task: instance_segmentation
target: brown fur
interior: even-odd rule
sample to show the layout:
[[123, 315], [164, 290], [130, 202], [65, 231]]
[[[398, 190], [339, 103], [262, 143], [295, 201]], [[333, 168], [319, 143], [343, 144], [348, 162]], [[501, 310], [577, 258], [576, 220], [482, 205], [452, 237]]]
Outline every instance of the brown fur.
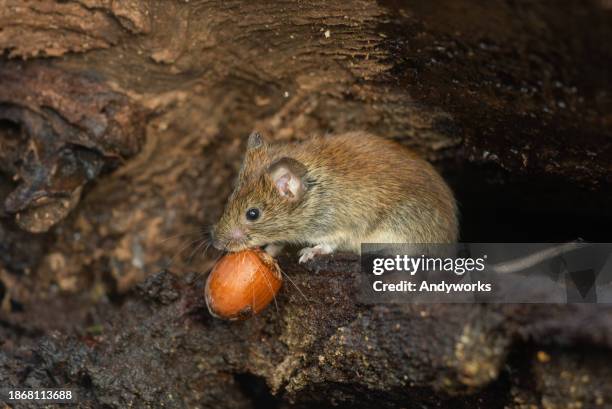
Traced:
[[[250, 140], [236, 188], [229, 199], [223, 215], [214, 229], [213, 235], [216, 246], [232, 251], [275, 243], [312, 244], [328, 244], [335, 249], [359, 252], [361, 243], [448, 243], [457, 241], [458, 227], [455, 201], [452, 193], [442, 178], [431, 165], [406, 148], [392, 141], [365, 133], [354, 132], [335, 136], [317, 137], [298, 144], [267, 145], [262, 139]], [[290, 201], [280, 197], [267, 168], [282, 158], [289, 158], [304, 165], [306, 171], [303, 177], [306, 192], [298, 201]], [[261, 208], [260, 219], [252, 222], [246, 219], [245, 213], [251, 207]], [[228, 233], [235, 228], [243, 229], [247, 237], [243, 240], [232, 240]]]

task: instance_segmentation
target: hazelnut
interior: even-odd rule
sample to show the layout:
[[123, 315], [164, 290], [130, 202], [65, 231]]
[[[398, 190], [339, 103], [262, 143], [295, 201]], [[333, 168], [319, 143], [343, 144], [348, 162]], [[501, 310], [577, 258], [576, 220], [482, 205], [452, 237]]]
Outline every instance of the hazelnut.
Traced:
[[216, 317], [229, 320], [243, 320], [259, 313], [272, 301], [283, 283], [279, 267], [272, 257], [261, 250], [250, 249], [234, 253], [230, 253], [221, 258], [213, 268], [207, 279], [205, 290], [205, 299], [209, 312]]

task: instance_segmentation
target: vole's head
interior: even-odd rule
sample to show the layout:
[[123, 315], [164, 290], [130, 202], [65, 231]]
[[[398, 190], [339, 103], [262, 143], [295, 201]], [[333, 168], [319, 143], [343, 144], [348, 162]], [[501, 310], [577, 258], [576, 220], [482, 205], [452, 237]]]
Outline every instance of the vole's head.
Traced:
[[252, 133], [249, 137], [247, 148], [236, 186], [227, 203], [223, 214], [213, 230], [212, 234], [214, 247], [222, 250], [236, 251], [272, 243], [285, 241], [295, 230], [295, 212], [304, 202], [307, 188], [306, 177], [307, 169], [303, 164], [292, 158], [287, 157], [271, 160], [268, 147], [259, 133]]

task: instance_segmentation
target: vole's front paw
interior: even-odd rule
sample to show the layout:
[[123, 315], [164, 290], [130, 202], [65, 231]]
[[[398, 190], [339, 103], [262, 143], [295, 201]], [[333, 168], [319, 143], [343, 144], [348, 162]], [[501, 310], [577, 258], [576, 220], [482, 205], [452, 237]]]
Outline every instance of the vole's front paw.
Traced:
[[314, 258], [315, 256], [329, 254], [333, 252], [333, 249], [330, 245], [320, 244], [313, 247], [304, 248], [298, 253], [300, 254], [299, 263], [304, 263]]
[[264, 247], [264, 251], [270, 255], [270, 256], [275, 257], [279, 255], [283, 249], [284, 245], [277, 244], [271, 243], [273, 244], [269, 244]]

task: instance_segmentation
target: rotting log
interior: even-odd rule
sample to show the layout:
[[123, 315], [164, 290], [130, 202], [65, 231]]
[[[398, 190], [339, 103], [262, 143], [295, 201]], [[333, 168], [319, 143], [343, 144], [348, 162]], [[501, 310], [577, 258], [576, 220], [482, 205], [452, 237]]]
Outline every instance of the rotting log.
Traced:
[[[248, 408], [271, 399], [281, 405], [313, 403], [349, 405], [379, 401], [390, 406], [450, 402], [458, 407], [524, 407], [530, 404], [562, 407], [569, 398], [588, 406], [610, 395], [608, 310], [595, 314], [589, 307], [545, 308], [534, 307], [357, 305], [348, 290], [355, 267], [343, 258], [307, 271], [285, 259], [285, 269], [310, 298], [308, 303], [289, 284], [281, 294], [278, 307], [249, 322], [236, 325], [213, 320], [203, 309], [200, 293], [201, 275], [181, 279], [186, 271], [207, 272], [215, 254], [200, 255], [198, 229], [214, 223], [231, 188], [247, 133], [256, 128], [277, 141], [301, 139], [309, 135], [365, 129], [413, 147], [450, 175], [454, 189], [491, 182], [496, 196], [512, 178], [527, 177], [579, 189], [571, 201], [595, 211], [599, 229], [611, 225], [609, 213], [612, 154], [610, 76], [612, 51], [602, 39], [611, 38], [612, 16], [605, 2], [547, 3], [451, 1], [262, 1], [0, 1], [0, 164], [0, 294], [1, 384], [68, 383], [96, 403], [119, 407], [138, 400]], [[468, 211], [463, 220], [464, 237], [479, 223]], [[529, 219], [522, 220], [523, 240], [530, 239]], [[501, 222], [486, 220], [487, 228], [503, 229]], [[476, 165], [480, 180], [463, 171]], [[157, 272], [167, 264], [176, 275]], [[133, 289], [148, 277], [142, 293]], [[491, 238], [489, 229], [478, 237]]]
[[[437, 406], [460, 408], [519, 408], [546, 403], [547, 407], [567, 407], [568, 402], [593, 407], [607, 400], [612, 392], [612, 370], [608, 364], [612, 345], [612, 309], [588, 305], [551, 307], [511, 305], [394, 304], [366, 305], [355, 302], [360, 266], [354, 257], [338, 255], [302, 267], [283, 257], [280, 264], [292, 277], [273, 306], [256, 318], [241, 322], [222, 321], [209, 316], [203, 300], [203, 285], [197, 273], [181, 278], [167, 271], [149, 277], [119, 310], [98, 309], [104, 319], [103, 329], [75, 336], [54, 333], [42, 338], [35, 348], [19, 360], [3, 358], [0, 380], [3, 384], [33, 386], [38, 384], [71, 387], [94, 408], [105, 404], [114, 407], [144, 406], [195, 407], [248, 407], [266, 402], [288, 407], [337, 405], [358, 408], [376, 407]], [[267, 386], [262, 395], [255, 380], [261, 379]], [[590, 348], [587, 357], [579, 348]]]
[[78, 203], [84, 185], [98, 176], [106, 162], [116, 162], [130, 158], [138, 152], [144, 140], [144, 113], [141, 107], [130, 102], [127, 97], [114, 91], [106, 83], [92, 79], [83, 74], [73, 74], [40, 64], [7, 64], [0, 72], [0, 103], [4, 107], [0, 111], [0, 119], [19, 125], [20, 133], [16, 135], [8, 135], [0, 141], [0, 152], [1, 170], [14, 174], [14, 179], [20, 181], [18, 187], [5, 198], [4, 208], [7, 213], [14, 214], [17, 222], [23, 229], [35, 233], [45, 232], [65, 217]]

